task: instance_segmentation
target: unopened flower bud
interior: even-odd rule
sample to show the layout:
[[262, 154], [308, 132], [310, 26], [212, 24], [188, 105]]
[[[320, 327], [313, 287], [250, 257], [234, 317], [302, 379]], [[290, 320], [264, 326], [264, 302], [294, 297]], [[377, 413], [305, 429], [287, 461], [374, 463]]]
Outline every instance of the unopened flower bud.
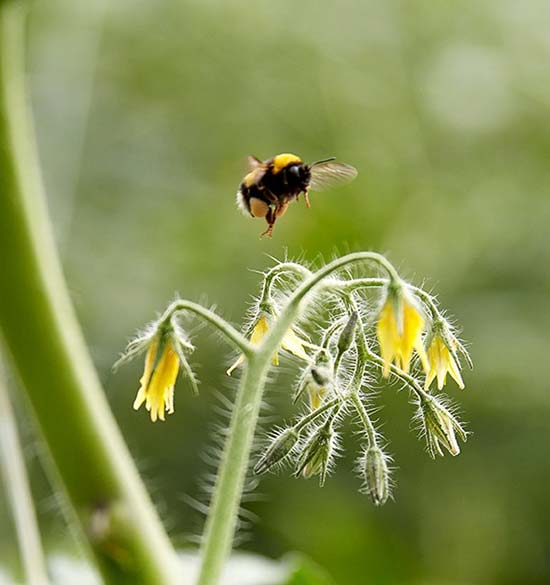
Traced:
[[267, 471], [287, 456], [293, 449], [299, 438], [299, 433], [292, 428], [287, 428], [275, 439], [254, 467], [254, 472], [257, 474], [261, 474]]
[[389, 471], [387, 463], [387, 457], [381, 449], [377, 446], [366, 448], [363, 464], [363, 472], [365, 483], [365, 490], [375, 505], [383, 505], [387, 500], [389, 496]]
[[298, 400], [303, 393], [307, 391], [311, 410], [316, 410], [323, 402], [330, 390], [333, 380], [333, 366], [331, 357], [327, 352], [321, 351], [315, 356], [314, 363], [306, 369], [301, 378], [294, 396], [294, 401]]
[[355, 311], [350, 314], [348, 321], [342, 330], [339, 337], [337, 347], [339, 356], [347, 351], [351, 346], [353, 342], [356, 328], [358, 320], [358, 313]]
[[332, 381], [332, 371], [328, 367], [322, 366], [313, 366], [310, 371], [311, 377], [313, 382], [319, 386], [325, 386], [329, 385]]
[[296, 475], [302, 474], [305, 478], [309, 478], [314, 475], [319, 475], [320, 481], [320, 486], [324, 485], [325, 480], [334, 446], [334, 434], [331, 423], [329, 422], [316, 429], [305, 446], [297, 466]]
[[455, 456], [459, 454], [460, 450], [457, 439], [457, 435], [465, 442], [467, 437], [466, 433], [456, 418], [434, 397], [423, 397], [420, 404], [422, 420], [424, 424], [428, 449], [432, 457], [438, 455], [443, 455], [442, 446], [452, 455]]

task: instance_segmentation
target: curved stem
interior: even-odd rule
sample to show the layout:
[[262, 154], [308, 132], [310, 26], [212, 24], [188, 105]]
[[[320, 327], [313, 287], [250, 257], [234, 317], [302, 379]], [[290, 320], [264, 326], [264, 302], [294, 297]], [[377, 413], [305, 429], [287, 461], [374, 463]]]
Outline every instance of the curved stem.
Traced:
[[48, 216], [27, 104], [24, 76], [24, 3], [19, 0], [0, 1], [0, 183], [2, 190], [0, 201], [2, 268], [0, 283], [0, 326], [10, 356], [29, 398], [44, 438], [82, 529], [82, 535], [88, 542], [106, 583], [142, 585], [172, 585], [179, 581], [175, 555], [142, 483], [107, 403], [84, 343], [64, 280]]
[[360, 418], [366, 433], [368, 441], [368, 446], [373, 447], [377, 445], [377, 435], [376, 430], [368, 413], [366, 409], [357, 392], [351, 394], [351, 399], [358, 414]]
[[25, 576], [25, 582], [29, 585], [49, 585], [44, 554], [41, 543], [40, 534], [32, 498], [30, 486], [24, 463], [25, 459], [23, 450], [18, 435], [15, 414], [12, 408], [7, 390], [2, 374], [2, 368], [0, 363], [0, 467], [13, 513], [18, 540]]
[[397, 272], [391, 263], [383, 255], [373, 252], [358, 252], [344, 256], [333, 261], [314, 273], [304, 282], [299, 286], [295, 292], [291, 295], [273, 327], [268, 334], [260, 347], [268, 346], [272, 353], [276, 351], [279, 343], [285, 333], [295, 320], [299, 313], [301, 301], [325, 279], [335, 272], [349, 265], [361, 262], [371, 261], [377, 264], [387, 272], [391, 281], [400, 282], [400, 278]]
[[390, 282], [390, 279], [384, 278], [355, 278], [357, 279], [343, 280], [339, 280], [326, 283], [326, 288], [340, 292], [349, 294], [362, 288], [376, 288], [388, 286]]
[[282, 262], [272, 268], [265, 274], [264, 283], [264, 287], [269, 288], [276, 279], [289, 273], [293, 273], [300, 276], [306, 277], [311, 275], [312, 273], [309, 269], [296, 262]]
[[272, 304], [271, 297], [271, 291], [273, 286], [277, 279], [290, 273], [306, 277], [311, 275], [311, 271], [308, 269], [297, 263], [291, 262], [285, 262], [276, 265], [265, 274], [261, 293], [259, 299], [258, 305], [261, 310], [269, 310]]
[[160, 320], [163, 321], [169, 321], [176, 313], [187, 311], [198, 315], [220, 332], [233, 346], [247, 356], [255, 353], [255, 349], [245, 337], [231, 325], [226, 321], [215, 313], [199, 304], [185, 300], [176, 300], [165, 311]]
[[359, 252], [352, 253], [337, 259], [322, 268], [313, 274], [307, 281], [303, 283], [289, 300], [289, 304], [298, 304], [308, 292], [322, 281], [333, 273], [349, 265], [361, 262], [369, 261], [377, 264], [387, 272], [391, 282], [401, 282], [400, 277], [393, 265], [382, 255], [374, 252]]
[[205, 538], [202, 550], [202, 562], [198, 585], [215, 585], [218, 581], [226, 558], [231, 550], [231, 545], [237, 522], [239, 506], [247, 469], [267, 373], [271, 358], [271, 353], [263, 351], [248, 359], [240, 385], [228, 435], [205, 529]]
[[[301, 303], [306, 295], [330, 274], [350, 264], [363, 261], [374, 261], [385, 269], [393, 281], [400, 278], [391, 264], [381, 255], [369, 252], [362, 252], [348, 255], [332, 262], [309, 277], [306, 281], [302, 283], [290, 298], [260, 345], [249, 349], [249, 353], [233, 413], [228, 437], [225, 445], [210, 511], [205, 528], [205, 539], [202, 551], [203, 557], [198, 585], [215, 585], [218, 581], [225, 559], [231, 550], [231, 543], [236, 525], [239, 505], [266, 378], [272, 355], [278, 350], [285, 335], [298, 317]], [[279, 272], [276, 266], [272, 273], [270, 283]]]

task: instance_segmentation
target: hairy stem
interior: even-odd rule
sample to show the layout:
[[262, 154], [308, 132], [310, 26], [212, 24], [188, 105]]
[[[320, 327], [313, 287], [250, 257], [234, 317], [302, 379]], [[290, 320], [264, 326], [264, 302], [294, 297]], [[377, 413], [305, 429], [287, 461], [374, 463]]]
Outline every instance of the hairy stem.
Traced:
[[10, 401], [7, 388], [4, 382], [2, 368], [0, 363], [0, 469], [2, 473], [13, 515], [25, 577], [25, 582], [29, 585], [49, 585], [45, 560], [29, 482], [24, 462], [25, 458], [18, 434], [15, 416]]
[[301, 432], [304, 428], [315, 420], [324, 413], [339, 404], [345, 401], [347, 397], [339, 397], [327, 402], [318, 407], [318, 408], [302, 418], [292, 427], [296, 432]]
[[311, 271], [300, 264], [292, 262], [285, 262], [276, 265], [265, 274], [264, 281], [259, 303], [260, 307], [264, 303], [270, 303], [271, 291], [272, 287], [279, 277], [284, 276], [289, 274], [293, 274], [298, 276], [307, 277], [311, 275]]
[[153, 508], [106, 401], [84, 343], [67, 290], [53, 238], [44, 196], [28, 108], [24, 77], [24, 3], [20, 0], [2, 0], [0, 4], [0, 183], [2, 191], [0, 199], [2, 270], [0, 281], [0, 325], [9, 354], [26, 390], [41, 430], [67, 494], [106, 583], [141, 585], [171, 585], [178, 582], [175, 554]]
[[254, 348], [244, 336], [225, 320], [212, 311], [197, 303], [185, 300], [176, 300], [166, 310], [162, 316], [160, 321], [169, 321], [173, 315], [182, 312], [190, 312], [200, 316], [203, 320], [207, 322], [226, 338], [233, 346], [247, 356], [254, 352]]
[[202, 564], [198, 585], [215, 585], [218, 581], [225, 561], [230, 552], [238, 517], [238, 511], [260, 407], [267, 373], [271, 358], [271, 353], [263, 351], [257, 355], [249, 357], [241, 381], [224, 450], [209, 514], [206, 525], [202, 553]]
[[[307, 277], [289, 299], [262, 342], [257, 348], [250, 348], [245, 371], [242, 378], [213, 496], [212, 505], [206, 524], [202, 564], [198, 585], [216, 585], [226, 558], [231, 549], [231, 544], [237, 520], [238, 509], [247, 468], [267, 372], [273, 355], [279, 348], [286, 333], [299, 317], [301, 305], [307, 295], [332, 273], [351, 264], [364, 261], [371, 261], [382, 267], [388, 274], [391, 280], [399, 281], [399, 277], [392, 265], [380, 254], [368, 252], [361, 252], [347, 255], [332, 262], [312, 275], [309, 271], [289, 269]], [[269, 276], [269, 287], [274, 277], [285, 272], [274, 269]]]
[[358, 414], [362, 422], [369, 442], [369, 446], [375, 446], [377, 443], [377, 434], [373, 423], [359, 395], [369, 357], [369, 346], [364, 331], [364, 327], [357, 303], [352, 293], [344, 297], [344, 301], [350, 314], [355, 313], [359, 315], [359, 326], [356, 333], [357, 353], [357, 362], [351, 385], [351, 399]]

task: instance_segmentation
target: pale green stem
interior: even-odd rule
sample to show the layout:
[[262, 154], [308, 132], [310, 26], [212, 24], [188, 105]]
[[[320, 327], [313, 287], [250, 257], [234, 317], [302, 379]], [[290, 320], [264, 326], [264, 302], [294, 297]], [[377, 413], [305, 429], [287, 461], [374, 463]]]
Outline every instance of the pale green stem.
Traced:
[[237, 349], [247, 356], [254, 352], [254, 348], [244, 336], [226, 321], [215, 313], [199, 304], [185, 300], [176, 300], [166, 310], [160, 319], [161, 322], [170, 320], [176, 314], [182, 312], [190, 312], [195, 314], [211, 325], [219, 332]]
[[[332, 262], [307, 278], [291, 296], [263, 341], [257, 348], [250, 348], [250, 352], [240, 385], [228, 435], [223, 454], [209, 514], [207, 519], [202, 550], [202, 562], [198, 585], [217, 585], [226, 558], [230, 552], [238, 515], [238, 510], [258, 416], [267, 373], [273, 355], [279, 348], [286, 333], [299, 316], [301, 303], [311, 290], [334, 272], [348, 265], [359, 262], [371, 261], [376, 263], [386, 270], [392, 280], [399, 281], [399, 277], [391, 264], [380, 254], [368, 252], [362, 252], [347, 255]], [[274, 269], [273, 278], [278, 273]]]
[[325, 403], [310, 413], [299, 420], [292, 428], [297, 432], [301, 432], [304, 428], [315, 420], [321, 415], [332, 408], [346, 400], [349, 396], [342, 396], [344, 397], [339, 397]]
[[0, 280], [0, 327], [10, 356], [35, 413], [41, 432], [91, 550], [106, 583], [121, 585], [171, 585], [182, 582], [178, 575], [177, 559], [141, 481], [104, 396], [81, 334], [63, 276], [48, 216], [27, 102], [24, 68], [24, 50], [25, 4], [19, 0], [2, 0], [0, 4], [0, 187], [2, 191], [0, 198], [2, 273]]
[[248, 358], [242, 377], [233, 413], [227, 441], [225, 447], [205, 529], [202, 551], [202, 565], [198, 585], [214, 585], [218, 582], [225, 560], [231, 551], [232, 541], [236, 527], [241, 496], [249, 462], [249, 458], [260, 408], [264, 385], [272, 354], [263, 351]]
[[27, 585], [49, 585], [45, 559], [43, 550], [28, 477], [26, 473], [24, 452], [19, 439], [15, 416], [4, 380], [1, 364], [0, 365], [0, 469], [2, 473], [13, 515], [21, 557]]
[[[307, 280], [302, 283], [290, 297], [276, 322], [264, 341], [261, 347], [268, 346], [272, 353], [276, 351], [279, 342], [298, 315], [300, 310], [300, 305], [306, 295], [314, 289], [326, 278], [346, 266], [362, 262], [372, 262], [378, 265], [387, 272], [392, 282], [401, 282], [399, 275], [391, 263], [383, 256], [374, 252], [355, 252], [337, 259], [328, 264], [311, 275]], [[330, 290], [332, 283], [328, 282], [327, 287]]]
[[357, 362], [353, 378], [351, 384], [351, 398], [357, 412], [363, 424], [368, 439], [369, 445], [373, 447], [377, 445], [377, 435], [376, 430], [372, 421], [360, 398], [359, 393], [368, 361], [369, 349], [360, 312], [352, 292], [344, 297], [344, 301], [350, 314], [355, 312], [359, 315], [358, 329], [356, 333], [357, 353]]
[[335, 280], [325, 284], [326, 289], [342, 293], [350, 293], [363, 288], [378, 288], [388, 286], [390, 282], [390, 280], [386, 278], [355, 278], [357, 279], [343, 280]]
[[[343, 292], [350, 292], [358, 290], [362, 288], [372, 288], [388, 286], [391, 280], [383, 278], [357, 278], [344, 281], [339, 281], [331, 283], [328, 285], [335, 290]], [[434, 322], [439, 321], [446, 321], [437, 306], [434, 297], [422, 289], [407, 283], [405, 286], [412, 291], [426, 304], [430, 311]]]
[[368, 441], [368, 446], [373, 447], [377, 446], [377, 433], [373, 423], [363, 403], [360, 398], [358, 393], [352, 393], [351, 399], [364, 427]]
[[308, 277], [312, 274], [310, 270], [300, 264], [292, 262], [285, 262], [276, 265], [265, 274], [264, 281], [264, 285], [261, 297], [262, 300], [266, 300], [269, 296], [271, 286], [278, 278], [289, 274], [293, 274], [304, 277]]

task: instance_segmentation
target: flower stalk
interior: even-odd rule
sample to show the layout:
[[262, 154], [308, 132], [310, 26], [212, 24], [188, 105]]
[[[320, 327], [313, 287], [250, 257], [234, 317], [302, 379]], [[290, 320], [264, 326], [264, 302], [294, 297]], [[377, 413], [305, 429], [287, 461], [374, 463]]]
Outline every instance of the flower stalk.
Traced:
[[[25, 3], [20, 0], [0, 1], [0, 183], [2, 190], [0, 198], [2, 273], [0, 281], [0, 326], [11, 361], [21, 380], [66, 493], [79, 521], [82, 536], [99, 567], [105, 583], [143, 585], [174, 585], [180, 582], [175, 554], [156, 514], [108, 406], [84, 343], [65, 284], [48, 216], [27, 103], [28, 98], [25, 86], [24, 50]], [[96, 530], [98, 513], [105, 518], [100, 531]]]

